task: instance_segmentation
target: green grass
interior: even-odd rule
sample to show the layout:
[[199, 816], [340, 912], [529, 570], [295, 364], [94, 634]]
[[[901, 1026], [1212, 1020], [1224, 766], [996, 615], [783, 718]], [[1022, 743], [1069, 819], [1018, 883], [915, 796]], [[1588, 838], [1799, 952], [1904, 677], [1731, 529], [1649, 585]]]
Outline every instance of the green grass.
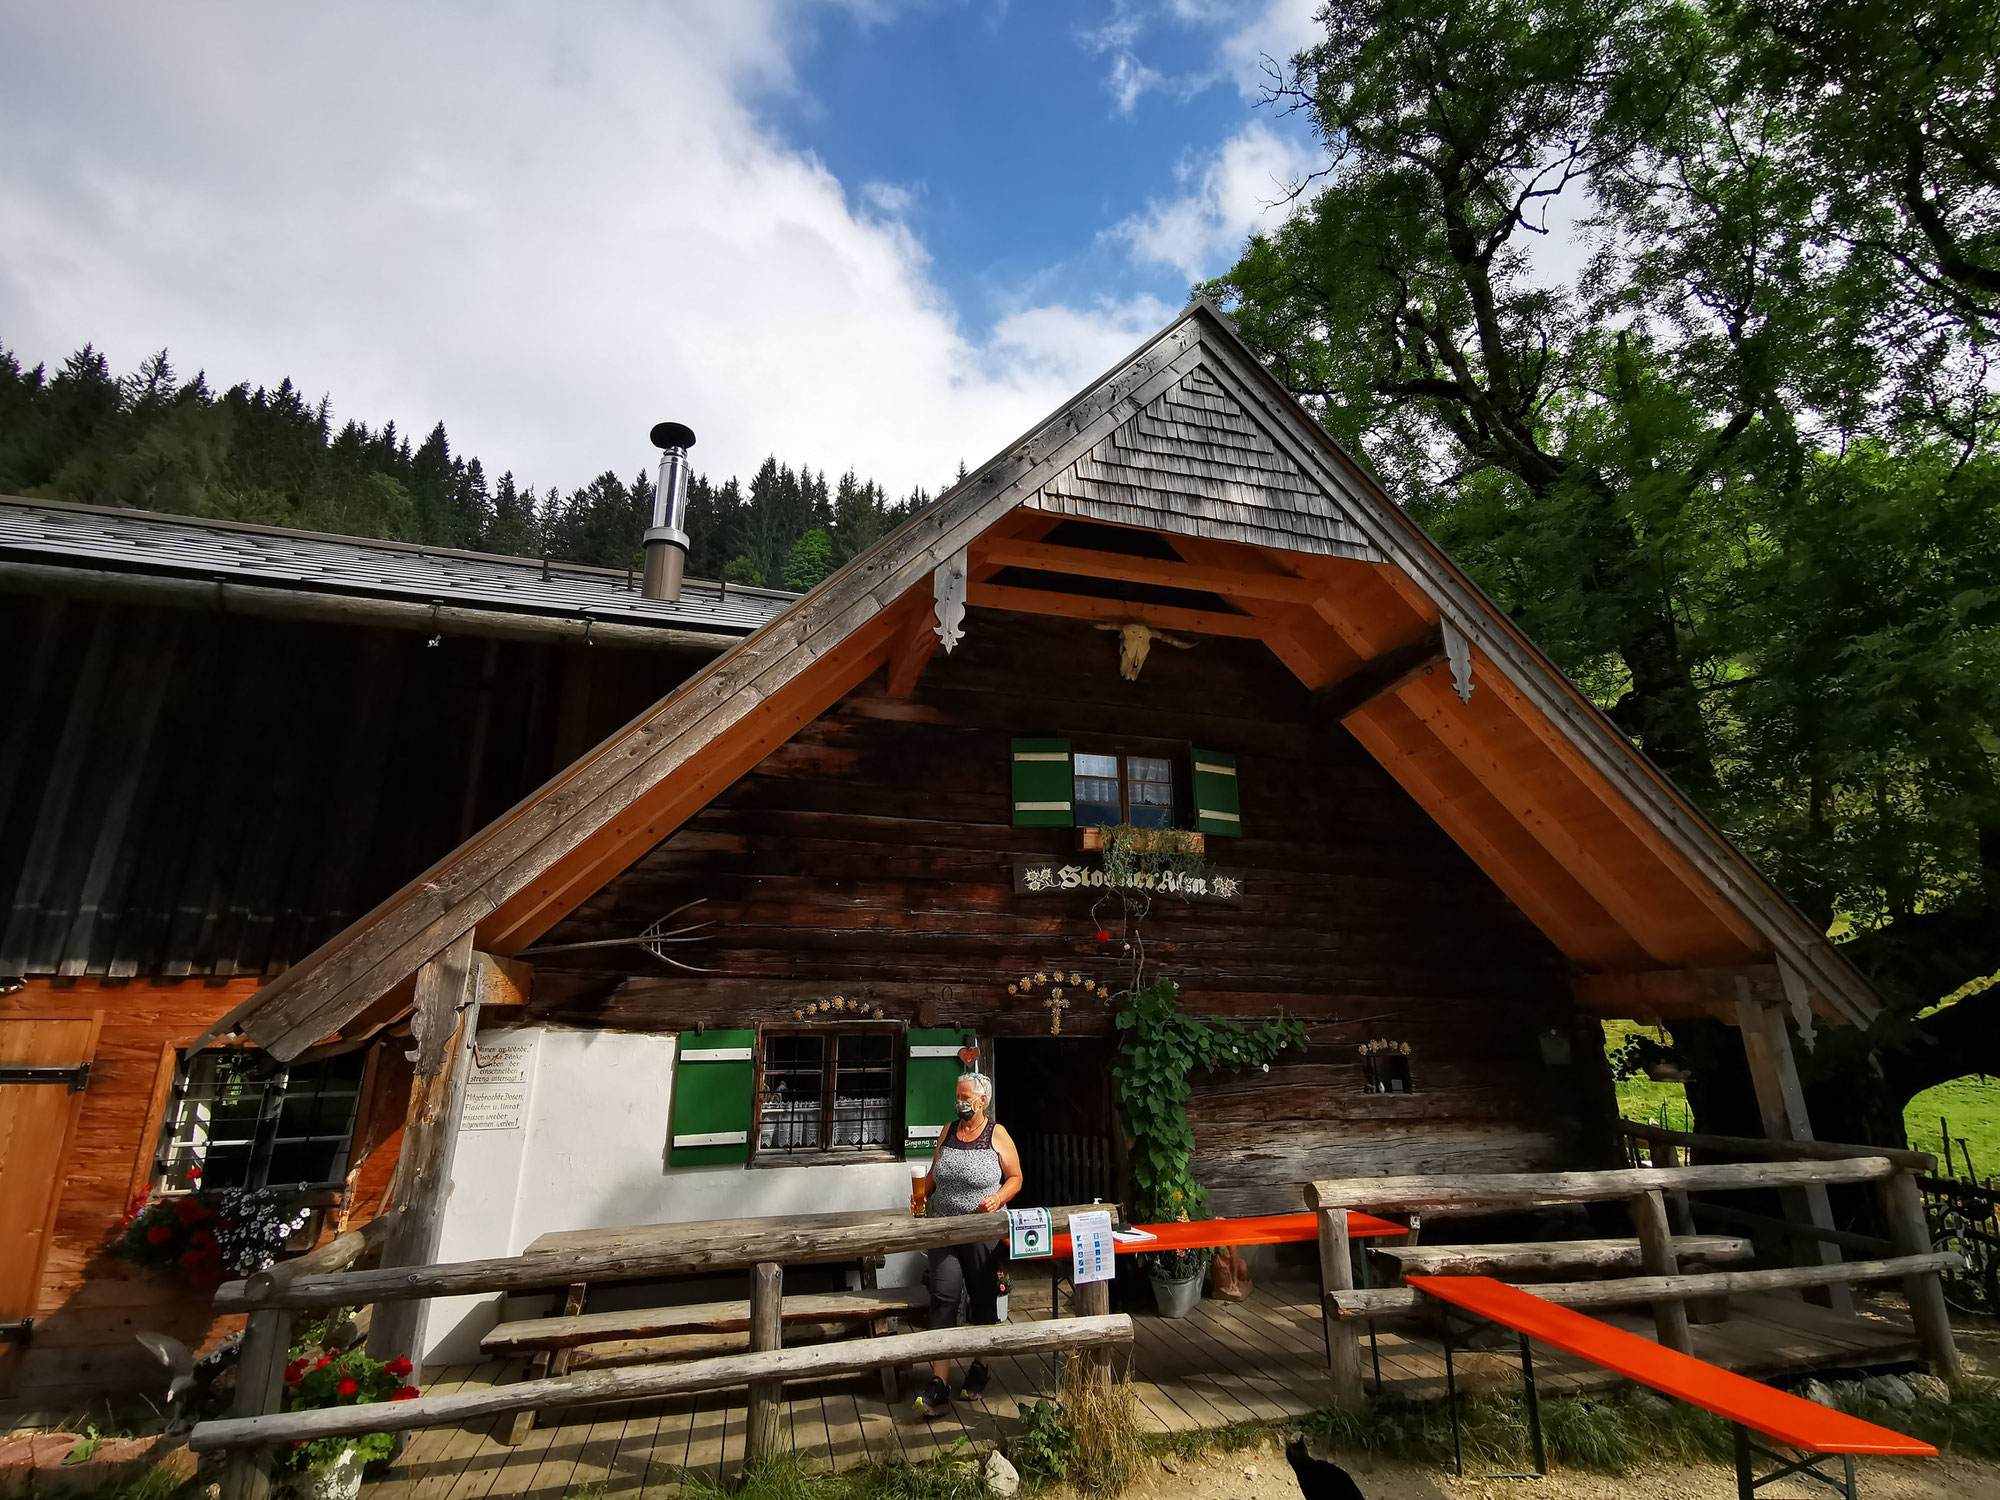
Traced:
[[[1692, 1129], [1692, 1117], [1687, 1103], [1685, 1086], [1678, 1083], [1657, 1083], [1643, 1076], [1616, 1080], [1617, 1101], [1621, 1118], [1687, 1131]], [[1607, 1055], [1613, 1055], [1620, 1051], [1628, 1037], [1636, 1033], [1666, 1046], [1670, 1039], [1663, 1028], [1643, 1026], [1630, 1020], [1607, 1020], [1602, 1023]]]
[[[1952, 1140], [1953, 1175], [1964, 1174], [1965, 1151], [1969, 1151], [1974, 1173], [1982, 1179], [2000, 1176], [2000, 1079], [1969, 1077], [1942, 1083], [1915, 1096], [1904, 1109], [1906, 1138], [1913, 1149], [1935, 1152], [1943, 1159], [1940, 1118], [1947, 1120]], [[1966, 1143], [1963, 1152], [1957, 1144], [1961, 1139]]]

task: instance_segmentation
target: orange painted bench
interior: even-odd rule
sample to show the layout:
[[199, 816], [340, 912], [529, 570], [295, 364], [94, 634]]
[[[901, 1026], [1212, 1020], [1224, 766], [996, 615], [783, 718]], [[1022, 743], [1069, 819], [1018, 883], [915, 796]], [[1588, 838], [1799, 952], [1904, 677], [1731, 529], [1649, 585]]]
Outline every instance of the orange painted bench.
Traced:
[[[1753, 1500], [1756, 1489], [1794, 1473], [1818, 1479], [1855, 1500], [1854, 1455], [1935, 1456], [1935, 1446], [1741, 1376], [1493, 1279], [1481, 1276], [1412, 1276], [1407, 1284], [1452, 1306], [1521, 1335], [1538, 1472], [1543, 1466], [1528, 1341], [1535, 1340], [1724, 1418], [1735, 1426], [1739, 1500]], [[1792, 1460], [1766, 1449], [1763, 1454], [1785, 1466], [1760, 1478], [1752, 1477], [1752, 1432], [1808, 1457]], [[1844, 1482], [1817, 1470], [1819, 1459], [1836, 1455], [1844, 1460]]]

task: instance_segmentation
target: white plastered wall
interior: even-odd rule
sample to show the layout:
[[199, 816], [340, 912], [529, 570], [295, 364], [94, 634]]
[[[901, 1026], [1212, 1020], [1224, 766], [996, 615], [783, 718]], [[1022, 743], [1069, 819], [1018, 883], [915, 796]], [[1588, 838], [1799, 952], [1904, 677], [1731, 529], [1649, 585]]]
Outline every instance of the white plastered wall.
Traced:
[[[540, 1235], [554, 1231], [907, 1206], [908, 1170], [896, 1161], [829, 1166], [668, 1168], [667, 1163], [676, 1039], [671, 1035], [535, 1028], [481, 1033], [480, 1048], [526, 1042], [526, 1098], [518, 1127], [460, 1130], [437, 1256], [441, 1262], [518, 1254]], [[425, 1360], [447, 1363], [476, 1360], [478, 1341], [501, 1316], [499, 1296], [437, 1298], [426, 1321]], [[911, 1285], [921, 1276], [919, 1256], [891, 1256], [882, 1276], [883, 1285]]]

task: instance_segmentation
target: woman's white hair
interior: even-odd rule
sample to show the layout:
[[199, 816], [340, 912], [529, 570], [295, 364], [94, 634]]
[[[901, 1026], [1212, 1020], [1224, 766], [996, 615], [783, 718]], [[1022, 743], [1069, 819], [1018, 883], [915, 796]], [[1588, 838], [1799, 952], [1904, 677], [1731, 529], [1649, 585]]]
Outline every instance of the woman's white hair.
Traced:
[[969, 1082], [981, 1096], [983, 1102], [990, 1109], [994, 1096], [994, 1086], [990, 1077], [976, 1070], [962, 1073], [958, 1082]]

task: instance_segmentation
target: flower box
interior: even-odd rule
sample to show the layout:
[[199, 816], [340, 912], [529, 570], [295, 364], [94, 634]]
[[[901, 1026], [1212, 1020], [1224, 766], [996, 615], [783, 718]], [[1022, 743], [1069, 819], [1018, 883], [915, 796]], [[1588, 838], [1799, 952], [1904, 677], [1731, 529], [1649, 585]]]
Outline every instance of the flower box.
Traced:
[[[1176, 847], [1198, 853], [1205, 853], [1205, 834], [1182, 830], [1139, 829], [1134, 832], [1132, 845], [1135, 852], [1150, 852], [1163, 845], [1163, 835], [1173, 834]], [[1080, 829], [1079, 847], [1084, 851], [1100, 851], [1104, 848], [1106, 828], [1099, 824]]]

